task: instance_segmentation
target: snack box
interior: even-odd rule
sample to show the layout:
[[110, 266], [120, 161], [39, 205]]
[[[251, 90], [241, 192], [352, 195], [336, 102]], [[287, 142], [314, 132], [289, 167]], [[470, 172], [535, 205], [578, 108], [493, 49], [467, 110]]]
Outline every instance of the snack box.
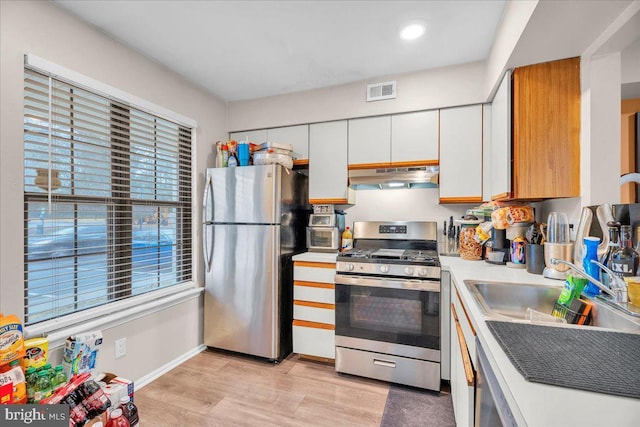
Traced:
[[98, 352], [98, 348], [102, 343], [102, 335], [101, 331], [94, 331], [68, 337], [65, 344], [62, 365], [67, 376], [69, 378], [77, 374], [92, 371], [96, 367]]
[[104, 373], [96, 376], [97, 380], [104, 382], [107, 385], [104, 389], [105, 393], [112, 401], [117, 403], [115, 407], [119, 406], [120, 397], [129, 396], [131, 402], [134, 402], [134, 385], [133, 381], [116, 375], [112, 373]]

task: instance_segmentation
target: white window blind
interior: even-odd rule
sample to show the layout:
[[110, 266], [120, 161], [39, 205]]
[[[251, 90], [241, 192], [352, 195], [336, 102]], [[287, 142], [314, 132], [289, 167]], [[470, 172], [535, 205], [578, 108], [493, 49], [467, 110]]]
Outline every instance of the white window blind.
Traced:
[[149, 292], [191, 280], [191, 129], [120, 102], [25, 68], [24, 107], [24, 152], [25, 324], [29, 325], [132, 296]]

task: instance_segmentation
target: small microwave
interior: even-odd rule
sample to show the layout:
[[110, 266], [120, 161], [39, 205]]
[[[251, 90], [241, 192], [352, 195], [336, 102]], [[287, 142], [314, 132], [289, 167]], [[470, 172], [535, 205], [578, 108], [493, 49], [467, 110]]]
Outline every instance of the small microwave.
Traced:
[[340, 246], [341, 233], [339, 227], [312, 227], [306, 227], [306, 234], [307, 250], [315, 252], [335, 252], [339, 250]]

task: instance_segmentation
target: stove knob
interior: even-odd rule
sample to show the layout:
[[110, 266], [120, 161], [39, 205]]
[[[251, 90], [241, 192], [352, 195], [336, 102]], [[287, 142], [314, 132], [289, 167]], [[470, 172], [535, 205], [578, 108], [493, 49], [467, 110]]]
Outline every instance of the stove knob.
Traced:
[[418, 273], [419, 276], [425, 276], [427, 273], [425, 269], [419, 269], [417, 273]]
[[381, 265], [380, 267], [380, 271], [383, 273], [387, 273], [389, 271], [389, 267], [385, 265]]
[[353, 271], [354, 269], [354, 265], [349, 263], [350, 264], [346, 264], [345, 267], [347, 271]]
[[408, 275], [413, 275], [413, 271], [415, 270], [411, 267], [405, 267], [404, 272]]

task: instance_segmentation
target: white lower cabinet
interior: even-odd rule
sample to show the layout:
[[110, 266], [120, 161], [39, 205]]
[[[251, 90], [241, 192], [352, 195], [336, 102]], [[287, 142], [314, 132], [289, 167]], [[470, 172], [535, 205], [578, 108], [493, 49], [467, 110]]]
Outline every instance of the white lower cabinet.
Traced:
[[294, 261], [293, 347], [293, 351], [298, 354], [323, 358], [335, 359], [335, 287], [334, 280], [336, 263]]
[[458, 297], [454, 286], [452, 286], [451, 295], [452, 302], [450, 319], [451, 329], [451, 375], [450, 383], [456, 426], [460, 427], [474, 426], [475, 401], [475, 371], [474, 364], [475, 360], [470, 353], [471, 349], [475, 356], [475, 335], [464, 310], [464, 307]]
[[335, 359], [335, 331], [332, 329], [327, 329], [321, 328], [316, 325], [310, 326], [302, 322], [294, 320], [293, 325], [293, 350], [295, 353], [330, 359]]

